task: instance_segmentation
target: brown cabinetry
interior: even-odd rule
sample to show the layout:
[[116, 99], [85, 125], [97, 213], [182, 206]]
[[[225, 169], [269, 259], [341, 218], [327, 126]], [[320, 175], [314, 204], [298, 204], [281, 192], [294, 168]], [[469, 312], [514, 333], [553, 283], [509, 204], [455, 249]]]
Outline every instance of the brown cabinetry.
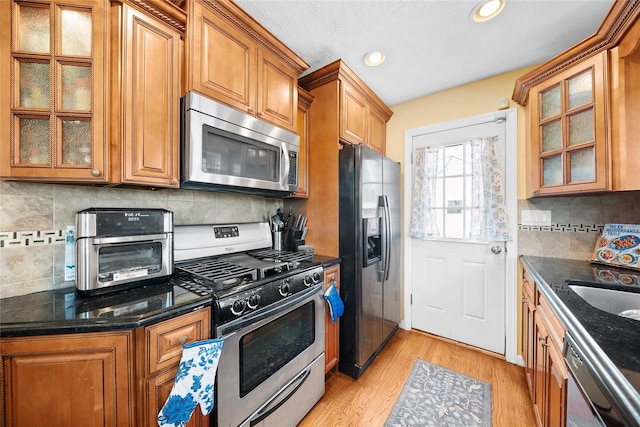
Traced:
[[169, 2], [148, 0], [70, 1], [36, 2], [0, 1], [0, 39], [3, 55], [0, 59], [0, 89], [9, 95], [0, 105], [0, 120], [9, 125], [1, 127], [0, 136], [5, 143], [0, 147], [0, 179], [77, 183], [118, 184], [171, 187], [179, 187], [179, 105], [183, 51], [183, 36], [186, 19], [186, 13]]
[[599, 29], [594, 35], [517, 79], [512, 99], [527, 108], [529, 128], [527, 134], [530, 196], [537, 196], [640, 189], [640, 182], [633, 176], [640, 165], [640, 150], [635, 142], [640, 135], [640, 127], [633, 118], [640, 109], [638, 98], [640, 87], [634, 74], [640, 70], [637, 65], [640, 58], [640, 1], [615, 2]]
[[194, 90], [240, 110], [295, 132], [296, 128], [298, 101], [298, 75], [308, 67], [306, 63], [232, 2], [228, 1], [190, 0], [189, 5], [189, 29], [187, 72], [187, 90]]
[[108, 173], [108, 144], [106, 115], [108, 98], [106, 93], [108, 57], [108, 3], [103, 1], [70, 0], [61, 2], [0, 1], [0, 92], [5, 94], [0, 103], [0, 141], [0, 178], [7, 179], [105, 183]]
[[[146, 327], [136, 330], [137, 338], [139, 393], [139, 425], [149, 427], [157, 426], [157, 415], [164, 405], [172, 389], [175, 377], [182, 354], [182, 345], [210, 338], [210, 309], [206, 308]], [[209, 425], [209, 418], [202, 415], [200, 408], [196, 408], [188, 424], [189, 427], [203, 427]]]
[[[290, 204], [293, 209], [307, 217], [310, 226], [305, 243], [314, 245], [314, 252], [329, 256], [338, 256], [339, 210], [338, 178], [339, 150], [342, 144], [354, 144], [363, 143], [370, 146], [371, 129], [375, 129], [374, 143], [383, 150], [387, 122], [392, 114], [391, 110], [351, 71], [343, 61], [338, 60], [300, 79], [300, 84], [315, 97], [309, 109], [309, 130], [308, 151], [309, 155], [308, 176], [308, 199]], [[372, 126], [371, 116], [383, 122]]]
[[[325, 337], [325, 373], [327, 373], [336, 366], [339, 360], [339, 317], [334, 324], [329, 311], [327, 308], [326, 316]], [[335, 265], [324, 270], [324, 290], [333, 283], [337, 288], [339, 294], [340, 286], [340, 265]]]
[[168, 3], [154, 3], [132, 0], [111, 0], [112, 7], [111, 18], [113, 39], [118, 41], [111, 44], [113, 58], [112, 67], [111, 129], [112, 149], [111, 158], [112, 182], [178, 188], [179, 182], [180, 113], [181, 79], [183, 52], [183, 38], [186, 14]]
[[8, 427], [31, 426], [102, 426], [106, 427], [134, 425], [132, 358], [132, 332], [113, 333], [95, 333], [3, 339], [1, 343], [3, 399], [0, 403], [1, 424]]
[[302, 88], [298, 88], [298, 93], [297, 132], [300, 138], [299, 142], [298, 161], [298, 187], [297, 191], [293, 193], [291, 197], [298, 198], [308, 198], [308, 187], [309, 143], [309, 116], [308, 111], [314, 97], [308, 92]]
[[565, 427], [566, 398], [567, 368], [562, 355], [562, 344], [565, 331], [551, 310], [546, 298], [540, 292], [529, 274], [523, 270], [523, 303], [521, 316], [522, 328], [522, 355], [525, 361], [526, 376], [538, 425], [542, 427]]
[[[210, 338], [210, 308], [205, 308], [148, 326], [126, 331], [11, 338], [0, 340], [0, 388], [5, 394], [0, 393], [0, 424], [8, 427], [35, 426], [65, 427], [70, 426], [106, 427], [157, 426], [157, 416], [170, 394], [182, 355], [182, 345]], [[197, 407], [188, 423], [188, 427], [205, 427], [209, 425], [209, 417], [203, 416]]]

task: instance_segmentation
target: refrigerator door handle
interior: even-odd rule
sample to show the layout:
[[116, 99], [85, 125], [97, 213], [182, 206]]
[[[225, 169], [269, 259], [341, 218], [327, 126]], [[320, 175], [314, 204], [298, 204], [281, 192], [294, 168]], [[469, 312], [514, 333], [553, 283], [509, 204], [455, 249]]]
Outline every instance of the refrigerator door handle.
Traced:
[[383, 271], [384, 269], [383, 278], [386, 282], [389, 278], [389, 266], [391, 259], [391, 238], [392, 234], [391, 225], [391, 219], [388, 198], [385, 194], [384, 196], [380, 196], [380, 203], [383, 209], [384, 226], [383, 227], [383, 240], [384, 238], [383, 247], [384, 251], [383, 260]]

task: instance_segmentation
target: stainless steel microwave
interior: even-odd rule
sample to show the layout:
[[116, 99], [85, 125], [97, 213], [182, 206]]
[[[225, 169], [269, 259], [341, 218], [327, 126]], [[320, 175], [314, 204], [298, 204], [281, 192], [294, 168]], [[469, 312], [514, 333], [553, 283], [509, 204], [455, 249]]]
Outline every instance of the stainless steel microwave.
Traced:
[[194, 92], [188, 92], [181, 100], [182, 129], [182, 153], [181, 188], [226, 191], [230, 191], [271, 196], [287, 196], [298, 189], [298, 165], [299, 135], [227, 106]]

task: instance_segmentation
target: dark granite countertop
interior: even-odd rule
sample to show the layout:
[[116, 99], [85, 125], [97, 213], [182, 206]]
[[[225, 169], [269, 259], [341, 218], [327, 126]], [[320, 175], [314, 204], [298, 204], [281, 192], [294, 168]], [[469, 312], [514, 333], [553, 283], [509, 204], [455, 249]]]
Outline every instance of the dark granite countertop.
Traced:
[[169, 283], [163, 283], [92, 297], [80, 297], [75, 291], [75, 286], [40, 292], [14, 297], [0, 299], [0, 337], [6, 337], [78, 333], [130, 329], [155, 323], [210, 305], [211, 296], [201, 296]]
[[594, 286], [640, 292], [640, 284], [637, 278], [640, 272], [595, 264], [585, 261], [538, 257], [522, 256], [521, 260], [524, 266], [531, 274], [562, 324], [581, 347], [589, 351], [596, 374], [605, 382], [606, 391], [615, 402], [622, 405], [632, 419], [640, 420], [640, 321], [612, 314], [593, 307], [572, 290], [566, 282], [571, 279], [592, 282]]
[[[91, 297], [82, 297], [77, 294], [74, 286], [13, 297], [0, 299], [0, 337], [26, 336], [90, 332], [130, 329], [155, 323], [207, 306], [211, 304], [211, 296], [202, 296], [168, 282]], [[314, 255], [313, 263], [322, 265], [327, 268], [340, 263], [340, 258], [330, 256]]]

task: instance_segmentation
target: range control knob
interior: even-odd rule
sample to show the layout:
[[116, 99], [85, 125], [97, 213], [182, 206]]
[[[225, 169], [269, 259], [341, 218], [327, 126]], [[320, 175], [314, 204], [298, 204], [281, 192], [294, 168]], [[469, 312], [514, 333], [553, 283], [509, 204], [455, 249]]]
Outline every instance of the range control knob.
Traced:
[[307, 276], [304, 277], [303, 282], [306, 287], [308, 287], [312, 285], [314, 283], [313, 280], [312, 276], [307, 275]]
[[256, 294], [251, 294], [248, 299], [247, 302], [247, 304], [248, 308], [252, 309], [256, 309], [258, 307], [260, 300], [260, 295]]
[[231, 312], [235, 315], [237, 316], [242, 314], [246, 307], [246, 302], [243, 300], [238, 299], [234, 301], [231, 307]]
[[320, 282], [321, 281], [320, 274], [318, 272], [314, 272], [316, 273], [313, 273], [313, 283], [316, 284]]
[[279, 287], [279, 292], [281, 296], [285, 297], [289, 295], [290, 295], [290, 285], [288, 280], [285, 280]]

